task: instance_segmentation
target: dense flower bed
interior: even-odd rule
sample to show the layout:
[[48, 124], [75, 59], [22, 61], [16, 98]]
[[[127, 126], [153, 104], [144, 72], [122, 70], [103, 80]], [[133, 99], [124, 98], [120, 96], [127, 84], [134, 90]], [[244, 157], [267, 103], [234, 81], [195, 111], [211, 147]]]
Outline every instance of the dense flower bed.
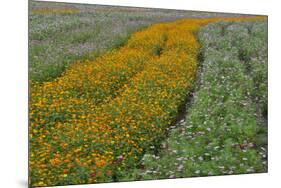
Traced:
[[[127, 169], [137, 167], [139, 160], [147, 147], [156, 142], [163, 136], [166, 129], [174, 119], [179, 107], [192, 86], [197, 68], [197, 56], [199, 45], [196, 39], [196, 31], [203, 25], [221, 18], [214, 19], [193, 19], [181, 20], [169, 23], [156, 24], [145, 30], [133, 34], [126, 45], [116, 50], [111, 51], [94, 61], [84, 62], [78, 62], [74, 64], [60, 77], [51, 82], [38, 83], [30, 82], [30, 131], [29, 135], [30, 141], [30, 183], [34, 186], [89, 183], [115, 181], [122, 177]], [[233, 18], [237, 20], [243, 18]]]

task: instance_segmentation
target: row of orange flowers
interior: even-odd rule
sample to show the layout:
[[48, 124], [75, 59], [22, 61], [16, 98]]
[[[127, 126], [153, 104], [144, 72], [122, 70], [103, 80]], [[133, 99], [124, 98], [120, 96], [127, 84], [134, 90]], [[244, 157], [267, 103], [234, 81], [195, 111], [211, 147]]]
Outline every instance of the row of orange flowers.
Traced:
[[[29, 108], [30, 126], [30, 182], [33, 186], [75, 184], [114, 181], [123, 176], [128, 168], [135, 168], [147, 147], [154, 143], [164, 135], [165, 130], [173, 120], [181, 103], [190, 89], [195, 78], [197, 67], [197, 56], [199, 45], [196, 39], [196, 32], [202, 26], [212, 21], [225, 20], [231, 18], [217, 18], [213, 19], [189, 19], [166, 23], [156, 24], [145, 30], [133, 34], [126, 45], [120, 49], [111, 51], [94, 61], [76, 63], [71, 66], [62, 76], [51, 82], [46, 82], [42, 84], [30, 83], [30, 104]], [[233, 20], [250, 19], [258, 18], [232, 18]]]

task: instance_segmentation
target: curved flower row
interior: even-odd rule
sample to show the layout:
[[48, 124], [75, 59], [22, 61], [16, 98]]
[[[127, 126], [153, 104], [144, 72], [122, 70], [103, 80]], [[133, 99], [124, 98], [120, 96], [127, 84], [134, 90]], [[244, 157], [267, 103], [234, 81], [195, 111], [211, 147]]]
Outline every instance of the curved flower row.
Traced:
[[194, 80], [197, 67], [197, 54], [199, 47], [195, 35], [200, 26], [221, 18], [214, 19], [197, 19], [181, 20], [169, 23], [156, 24], [145, 30], [133, 34], [127, 45], [120, 49], [111, 51], [93, 62], [86, 62], [74, 64], [63, 75], [52, 82], [46, 82], [42, 84], [31, 83], [30, 92], [30, 157], [29, 162], [30, 166], [31, 186], [37, 186], [75, 184], [114, 181], [125, 175], [126, 169], [136, 167], [145, 149], [163, 135], [166, 128], [173, 120], [181, 103], [190, 89]]
[[[239, 22], [235, 23], [225, 22], [212, 23], [200, 30], [198, 37], [201, 45], [204, 59], [200, 73], [201, 77], [194, 95], [192, 104], [189, 108], [187, 117], [185, 122], [181, 122], [178, 127], [170, 131], [169, 137], [162, 141], [160, 150], [156, 155], [150, 151], [143, 156], [142, 163], [142, 168], [135, 172], [132, 179], [138, 178], [142, 180], [185, 177], [219, 175], [267, 172], [267, 142], [266, 138], [267, 130], [266, 118], [267, 106], [267, 22], [250, 22]], [[240, 57], [243, 51], [244, 56]]]

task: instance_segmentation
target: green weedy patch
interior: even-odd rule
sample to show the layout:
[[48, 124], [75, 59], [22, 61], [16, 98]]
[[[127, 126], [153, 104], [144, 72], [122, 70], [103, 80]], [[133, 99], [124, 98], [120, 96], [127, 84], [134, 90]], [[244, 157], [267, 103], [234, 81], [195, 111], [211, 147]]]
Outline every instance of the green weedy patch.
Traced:
[[141, 166], [141, 170], [133, 171], [133, 177], [139, 179], [150, 179], [183, 177], [233, 174], [267, 172], [267, 166], [267, 48], [267, 22], [216, 22], [202, 28], [198, 35], [202, 48], [203, 55], [200, 56], [202, 67], [198, 74], [199, 83], [196, 87], [192, 105], [188, 110], [186, 120], [179, 123], [170, 133], [169, 138], [162, 143], [160, 153], [155, 152], [147, 153], [143, 158]]

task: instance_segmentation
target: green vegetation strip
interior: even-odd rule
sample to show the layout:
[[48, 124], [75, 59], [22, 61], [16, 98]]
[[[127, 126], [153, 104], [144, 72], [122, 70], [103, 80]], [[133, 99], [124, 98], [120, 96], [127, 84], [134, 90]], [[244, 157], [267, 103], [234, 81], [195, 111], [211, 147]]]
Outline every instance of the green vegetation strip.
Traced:
[[200, 77], [200, 83], [196, 90], [194, 100], [192, 105], [188, 111], [186, 122], [179, 123], [178, 127], [172, 130], [167, 140], [162, 143], [161, 147], [161, 152], [148, 153], [143, 157], [141, 170], [134, 170], [131, 176], [126, 179], [150, 179], [216, 175], [221, 175], [245, 173], [267, 172], [267, 127], [266, 123], [267, 119], [267, 23], [263, 22], [245, 22], [241, 23], [225, 22], [218, 22], [212, 23], [202, 29], [199, 34], [199, 39], [203, 47], [202, 50], [203, 54], [201, 57], [203, 69], [198, 73]]

